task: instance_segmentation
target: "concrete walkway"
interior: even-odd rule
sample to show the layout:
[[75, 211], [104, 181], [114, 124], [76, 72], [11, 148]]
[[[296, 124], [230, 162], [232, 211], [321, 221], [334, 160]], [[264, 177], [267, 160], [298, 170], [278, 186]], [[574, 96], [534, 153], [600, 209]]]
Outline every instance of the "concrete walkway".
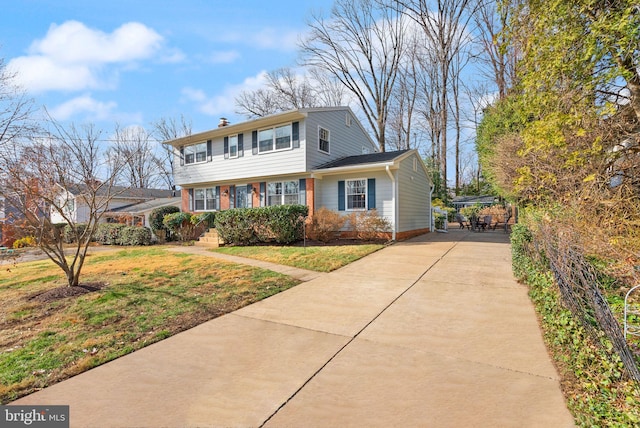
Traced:
[[503, 231], [473, 232], [453, 230], [448, 234], [432, 233], [384, 249], [332, 273], [319, 276], [275, 296], [206, 323], [22, 399], [12, 404], [70, 404], [72, 427], [562, 427], [575, 426], [561, 394], [558, 377], [545, 348], [526, 287], [514, 281], [510, 266], [510, 247]]

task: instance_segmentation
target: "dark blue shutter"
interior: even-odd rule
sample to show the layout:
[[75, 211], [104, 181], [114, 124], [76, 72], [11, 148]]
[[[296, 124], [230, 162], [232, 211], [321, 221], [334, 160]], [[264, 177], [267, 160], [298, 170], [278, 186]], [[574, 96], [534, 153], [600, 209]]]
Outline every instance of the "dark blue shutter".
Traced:
[[224, 137], [224, 158], [227, 159], [229, 158], [229, 139], [228, 137]]
[[306, 205], [306, 179], [300, 179], [299, 182], [299, 204], [304, 205]]
[[189, 205], [188, 209], [191, 211], [195, 210], [194, 209], [194, 189], [190, 188], [192, 189], [188, 189], [189, 195], [189, 200], [188, 205]]
[[260, 185], [260, 206], [266, 206], [266, 182], [261, 182]]
[[207, 140], [207, 162], [211, 162], [212, 160], [212, 142], [211, 140]]
[[338, 181], [338, 210], [341, 211], [345, 211], [345, 181]]
[[238, 157], [242, 157], [244, 156], [243, 143], [243, 134], [239, 134], [237, 138], [238, 138], [238, 149], [237, 147], [238, 153]]
[[253, 155], [257, 155], [258, 153], [258, 132], [256, 131], [252, 131], [252, 153]]
[[181, 146], [180, 149], [180, 165], [183, 166], [184, 164], [184, 146]]
[[229, 207], [230, 209], [235, 208], [235, 186], [231, 185], [230, 187], [229, 185]]
[[300, 147], [299, 134], [299, 122], [293, 122], [292, 125], [292, 144], [293, 148], [298, 148]]
[[369, 180], [368, 178], [367, 195], [367, 205], [368, 210], [372, 210], [376, 208], [375, 189], [375, 180], [374, 178], [370, 178]]
[[215, 190], [216, 194], [215, 203], [215, 209], [219, 211], [220, 209], [220, 196], [221, 198], [220, 190], [220, 186], [216, 186]]

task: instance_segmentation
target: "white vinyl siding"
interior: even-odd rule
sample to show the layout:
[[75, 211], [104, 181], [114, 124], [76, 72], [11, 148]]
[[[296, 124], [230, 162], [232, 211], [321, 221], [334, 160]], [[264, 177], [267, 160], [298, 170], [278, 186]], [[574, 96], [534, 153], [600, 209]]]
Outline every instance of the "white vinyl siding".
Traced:
[[400, 168], [397, 173], [399, 206], [398, 231], [403, 231], [421, 229], [425, 229], [430, 227], [430, 216], [429, 179], [424, 170], [419, 164], [416, 164], [416, 171], [413, 170], [414, 158], [419, 162], [423, 162], [415, 154], [400, 162]]

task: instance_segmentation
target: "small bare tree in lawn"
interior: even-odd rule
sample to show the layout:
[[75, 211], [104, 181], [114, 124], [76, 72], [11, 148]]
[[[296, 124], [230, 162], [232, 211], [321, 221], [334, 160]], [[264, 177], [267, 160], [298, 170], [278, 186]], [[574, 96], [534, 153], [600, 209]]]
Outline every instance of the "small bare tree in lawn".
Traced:
[[[3, 172], [1, 190], [6, 201], [21, 220], [23, 233], [34, 236], [40, 248], [65, 273], [68, 286], [78, 286], [80, 275], [91, 240], [99, 222], [111, 201], [116, 195], [115, 184], [124, 164], [109, 163], [99, 144], [101, 132], [90, 125], [79, 127], [72, 125], [65, 128], [50, 119], [51, 131], [38, 133], [0, 148], [0, 161], [5, 167]], [[69, 226], [73, 244], [69, 246], [65, 245], [65, 225]], [[78, 223], [77, 211], [73, 208], [81, 205], [85, 214], [82, 225]], [[54, 223], [53, 219], [60, 219], [60, 223]]]

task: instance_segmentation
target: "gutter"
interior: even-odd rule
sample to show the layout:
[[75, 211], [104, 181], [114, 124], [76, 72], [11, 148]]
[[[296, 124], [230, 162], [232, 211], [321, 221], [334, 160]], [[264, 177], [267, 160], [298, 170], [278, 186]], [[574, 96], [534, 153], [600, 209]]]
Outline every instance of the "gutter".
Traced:
[[389, 165], [386, 165], [385, 169], [391, 180], [392, 184], [392, 195], [393, 215], [392, 241], [396, 241], [396, 237], [398, 213], [397, 194], [397, 182], [394, 175], [391, 171]]

